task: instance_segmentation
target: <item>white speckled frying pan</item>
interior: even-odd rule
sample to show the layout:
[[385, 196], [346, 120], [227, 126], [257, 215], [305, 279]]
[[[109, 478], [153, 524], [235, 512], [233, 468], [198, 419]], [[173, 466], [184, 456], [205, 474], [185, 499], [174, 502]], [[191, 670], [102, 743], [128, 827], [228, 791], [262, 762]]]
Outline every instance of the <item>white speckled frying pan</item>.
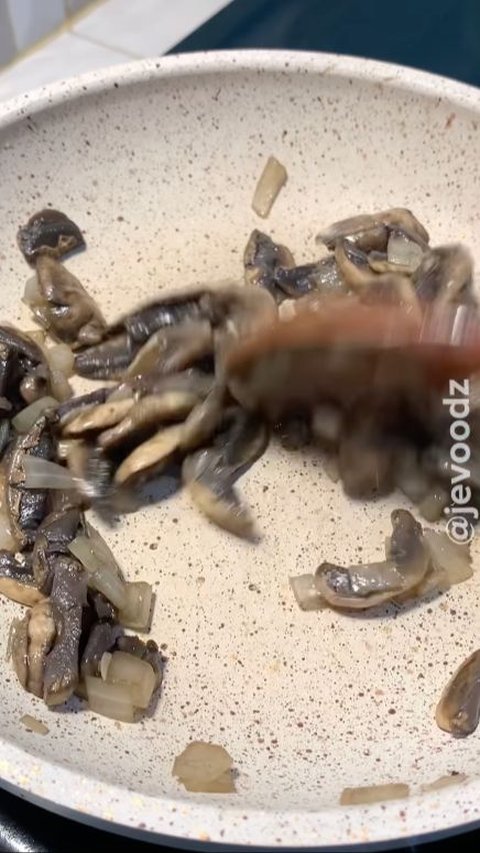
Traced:
[[[0, 769], [3, 784], [57, 811], [74, 811], [81, 820], [110, 822], [132, 830], [184, 839], [287, 847], [362, 844], [454, 829], [478, 820], [480, 805], [480, 733], [458, 741], [436, 728], [433, 709], [448, 676], [480, 642], [480, 574], [432, 602], [372, 617], [300, 612], [288, 587], [288, 576], [313, 570], [322, 560], [344, 561], [381, 555], [392, 506], [406, 505], [398, 497], [368, 505], [351, 503], [324, 475], [315, 457], [270, 450], [243, 481], [243, 491], [256, 513], [264, 540], [256, 546], [233, 540], [201, 520], [181, 494], [130, 517], [106, 537], [130, 578], [138, 574], [154, 583], [158, 601], [152, 635], [166, 646], [168, 661], [162, 698], [153, 717], [135, 726], [119, 725], [85, 711], [50, 711], [20, 688], [1, 654]], [[480, 92], [447, 80], [375, 62], [320, 55], [250, 52], [196, 55], [135, 63], [49, 87], [0, 108], [0, 239], [2, 319], [32, 326], [19, 300], [28, 271], [14, 243], [17, 226], [46, 202], [66, 211], [85, 229], [88, 249], [68, 262], [111, 318], [162, 288], [239, 276], [245, 240], [253, 226], [263, 227], [250, 207], [255, 182], [268, 154], [283, 161], [290, 177], [265, 227], [303, 262], [315, 257], [313, 237], [320, 226], [352, 213], [399, 205], [411, 207], [437, 242], [465, 241], [480, 260]], [[170, 775], [173, 761], [191, 739], [209, 740], [228, 748], [239, 774], [236, 795], [189, 795]], [[340, 807], [339, 798], [343, 787], [387, 782], [409, 783], [411, 798], [367, 807]], [[468, 776], [465, 781], [430, 794], [422, 788], [452, 771]], [[10, 621], [18, 607], [0, 601], [0, 639], [4, 651]], [[19, 720], [27, 712], [46, 723], [50, 733], [43, 737], [26, 731]]]

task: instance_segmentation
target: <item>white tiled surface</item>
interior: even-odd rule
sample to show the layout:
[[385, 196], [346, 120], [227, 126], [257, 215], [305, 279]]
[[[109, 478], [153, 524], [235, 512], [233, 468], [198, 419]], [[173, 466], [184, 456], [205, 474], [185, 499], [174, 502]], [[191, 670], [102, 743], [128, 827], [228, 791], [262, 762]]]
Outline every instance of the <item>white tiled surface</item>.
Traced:
[[80, 38], [70, 33], [65, 33], [57, 37], [49, 43], [26, 58], [0, 74], [0, 100], [4, 100], [38, 86], [41, 86], [59, 79], [115, 64], [129, 61], [130, 57], [121, 53]]
[[[138, 58], [163, 54], [228, 4], [231, 0], [105, 0], [77, 21], [73, 20], [71, 30], [55, 37], [24, 58], [0, 72], [0, 101], [51, 82], [92, 70]], [[43, 11], [50, 5], [51, 21], [58, 5], [62, 8], [62, 13], [75, 11], [87, 4], [88, 0], [0, 0], [0, 50], [2, 45], [2, 25], [8, 26], [10, 18], [2, 19], [2, 9], [8, 3], [17, 4], [18, 11], [32, 3]], [[24, 20], [22, 33], [27, 36]]]
[[65, 9], [64, 0], [7, 0], [14, 37], [15, 44], [18, 51], [22, 51], [35, 42], [41, 39], [61, 24], [65, 17]]
[[139, 57], [152, 56], [169, 50], [183, 38], [228, 4], [229, 0], [108, 0], [74, 26], [74, 32], [82, 36], [91, 38], [110, 47], [128, 52], [132, 55]]

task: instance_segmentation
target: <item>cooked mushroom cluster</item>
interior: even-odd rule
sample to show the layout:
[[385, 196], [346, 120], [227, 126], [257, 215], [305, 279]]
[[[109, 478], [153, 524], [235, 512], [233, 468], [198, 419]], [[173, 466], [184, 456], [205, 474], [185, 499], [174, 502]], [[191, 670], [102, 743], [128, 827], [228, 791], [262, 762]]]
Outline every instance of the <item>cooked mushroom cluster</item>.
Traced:
[[[480, 317], [473, 290], [473, 264], [468, 250], [456, 244], [431, 248], [427, 231], [409, 210], [397, 208], [338, 221], [320, 232], [313, 261], [297, 264], [290, 249], [254, 229], [244, 251], [244, 282], [164, 294], [109, 323], [82, 284], [64, 265], [70, 252], [86, 247], [80, 228], [63, 213], [50, 209], [36, 213], [18, 233], [18, 244], [33, 272], [23, 297], [40, 329], [26, 334], [5, 325], [0, 327], [0, 445], [3, 491], [0, 513], [0, 591], [30, 609], [11, 626], [10, 651], [20, 684], [50, 705], [63, 703], [74, 693], [86, 699], [93, 710], [128, 722], [149, 705], [161, 681], [162, 661], [155, 643], [126, 635], [124, 630], [149, 631], [153, 592], [148, 584], [127, 582], [106, 544], [84, 516], [87, 509], [129, 508], [146, 480], [175, 472], [194, 504], [211, 522], [238, 536], [253, 537], [256, 522], [237, 490], [237, 481], [259, 458], [273, 439], [292, 451], [314, 444], [325, 459], [325, 471], [351, 498], [364, 499], [401, 490], [429, 523], [440, 519], [449, 498], [449, 421], [442, 403], [445, 378], [468, 374], [474, 384], [479, 365]], [[324, 561], [315, 573], [292, 578], [293, 591], [302, 609], [360, 610], [445, 589], [472, 576], [468, 547], [454, 546], [445, 535], [423, 527], [407, 510], [395, 510], [384, 560], [346, 568]], [[480, 450], [479, 411], [472, 394], [471, 440], [475, 454]], [[74, 396], [70, 382], [73, 375], [102, 383], [87, 393]], [[480, 474], [474, 457], [467, 482], [479, 506]]]

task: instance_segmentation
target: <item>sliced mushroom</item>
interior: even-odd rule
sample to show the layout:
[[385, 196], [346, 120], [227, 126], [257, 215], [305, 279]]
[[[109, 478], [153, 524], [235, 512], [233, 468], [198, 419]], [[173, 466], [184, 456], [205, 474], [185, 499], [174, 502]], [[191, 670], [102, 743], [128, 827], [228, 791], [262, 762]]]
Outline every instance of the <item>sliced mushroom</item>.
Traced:
[[39, 300], [31, 304], [32, 311], [42, 325], [61, 341], [78, 346], [91, 346], [99, 343], [104, 335], [106, 324], [98, 306], [82, 285], [80, 281], [57, 260], [49, 255], [42, 255], [37, 259], [36, 265], [39, 288]]
[[70, 506], [58, 509], [48, 515], [41, 524], [36, 535], [33, 553], [33, 571], [38, 588], [47, 594], [50, 592], [56, 559], [61, 554], [65, 555], [69, 553], [68, 547], [75, 537], [82, 521], [82, 515], [79, 508]]
[[20, 228], [17, 235], [17, 241], [20, 249], [25, 258], [29, 263], [33, 264], [38, 256], [47, 254], [56, 258], [64, 256], [72, 251], [85, 245], [84, 238], [78, 226], [63, 213], [53, 209], [45, 209], [31, 216], [26, 225]]
[[295, 264], [293, 256], [285, 246], [276, 243], [266, 234], [256, 229], [251, 234], [247, 243], [244, 254], [245, 284], [267, 289], [278, 301], [282, 301], [282, 294], [276, 286], [276, 274], [282, 268], [292, 268]]
[[13, 667], [20, 683], [23, 688], [27, 690], [28, 672], [28, 624], [30, 617], [30, 611], [28, 611], [22, 619], [13, 619], [10, 629], [7, 655], [11, 656]]
[[427, 252], [413, 275], [413, 282], [419, 299], [423, 301], [435, 301], [442, 304], [453, 302], [467, 303], [472, 300], [473, 260], [469, 251], [464, 247], [458, 244], [438, 247]]
[[4, 550], [0, 550], [0, 593], [12, 600], [24, 605], [31, 606], [44, 598], [38, 587], [32, 570], [31, 561], [25, 558], [19, 559], [10, 552]]
[[280, 443], [285, 449], [294, 451], [299, 450], [307, 446], [310, 442], [312, 438], [312, 432], [310, 423], [306, 414], [291, 414], [281, 421], [274, 425], [274, 433], [278, 436]]
[[198, 447], [209, 440], [220, 426], [224, 415], [224, 408], [226, 392], [224, 386], [220, 383], [215, 385], [207, 396], [193, 408], [184, 422], [180, 446], [182, 450], [190, 450]]
[[110, 388], [101, 388], [80, 396], [74, 397], [58, 406], [56, 413], [56, 421], [60, 429], [61, 429], [73, 419], [77, 417], [80, 412], [84, 413], [104, 403], [113, 390]]
[[140, 399], [121, 421], [110, 429], [102, 432], [98, 439], [99, 446], [106, 450], [110, 450], [121, 445], [128, 445], [134, 440], [139, 442], [143, 441], [163, 424], [172, 421], [181, 421], [191, 412], [198, 400], [197, 396], [187, 391], [177, 391], [171, 390], [159, 395], [148, 395]]
[[346, 286], [340, 272], [336, 258], [331, 255], [316, 262], [291, 268], [278, 268], [275, 274], [275, 283], [289, 298], [300, 298], [315, 291], [324, 292], [346, 292]]
[[456, 737], [464, 737], [473, 733], [478, 726], [480, 718], [480, 650], [477, 650], [465, 661], [460, 666], [446, 685], [436, 709], [436, 720], [438, 727]]
[[117, 335], [125, 333], [134, 345], [141, 346], [155, 333], [164, 327], [175, 326], [190, 321], [196, 321], [205, 318], [201, 300], [208, 297], [209, 290], [199, 289], [171, 294], [147, 304], [119, 319], [114, 325], [109, 328], [109, 335]]
[[234, 489], [235, 482], [264, 452], [268, 444], [268, 430], [261, 420], [241, 412], [235, 416], [228, 429], [218, 435], [214, 447], [198, 451], [185, 459], [182, 468], [182, 478], [194, 502], [201, 512], [217, 525], [239, 536], [247, 537], [253, 535], [254, 525], [249, 509], [244, 505]]
[[426, 574], [429, 564], [429, 553], [424, 541], [422, 527], [407, 510], [393, 510], [391, 517], [393, 530], [390, 542], [388, 558], [384, 561], [349, 567], [343, 567], [325, 562], [318, 567], [315, 576], [315, 585], [319, 593], [332, 607], [350, 609], [365, 609], [376, 606], [396, 598], [402, 593], [417, 586]]
[[54, 610], [51, 601], [47, 599], [35, 605], [31, 610], [27, 628], [28, 642], [28, 672], [26, 689], [38, 697], [43, 697], [45, 668], [47, 656], [50, 652], [54, 643], [57, 631], [54, 618]]
[[61, 556], [56, 559], [50, 602], [52, 606], [52, 614], [55, 626], [56, 636], [54, 644], [46, 659], [43, 686], [44, 701], [49, 705], [61, 704], [69, 698], [77, 686], [79, 678], [79, 650], [82, 622], [82, 610], [87, 601], [87, 574], [78, 562], [71, 557]]
[[72, 441], [68, 450], [66, 462], [69, 470], [73, 477], [77, 479], [77, 490], [88, 507], [92, 500], [101, 501], [110, 498], [112, 492], [113, 464], [106, 456], [101, 448], [82, 441]]
[[122, 485], [138, 477], [143, 478], [157, 473], [171, 461], [180, 444], [182, 433], [182, 424], [177, 424], [162, 429], [151, 438], [141, 444], [134, 450], [127, 457], [120, 465], [115, 472], [114, 481], [117, 485]]
[[48, 491], [41, 489], [28, 489], [23, 486], [25, 477], [24, 466], [24, 459], [28, 455], [52, 461], [54, 453], [54, 447], [50, 424], [46, 416], [41, 416], [28, 433], [17, 438], [7, 455], [6, 482], [6, 497], [11, 523], [12, 532], [21, 550], [34, 544], [36, 533], [39, 526], [48, 512]]
[[229, 351], [240, 340], [244, 338], [252, 338], [260, 334], [262, 328], [266, 328], [277, 319], [278, 315], [277, 307], [274, 298], [267, 290], [260, 288], [245, 288], [232, 286], [224, 289], [220, 289], [210, 296], [207, 310], [214, 329], [215, 339], [215, 366], [218, 381], [222, 381], [224, 361]]
[[429, 236], [427, 231], [410, 210], [403, 208], [394, 208], [373, 214], [362, 214], [336, 222], [318, 234], [317, 240], [325, 244], [328, 248], [332, 249], [338, 241], [371, 231], [383, 225], [390, 229], [402, 229], [424, 243], [429, 243]]
[[108, 398], [106, 402], [90, 407], [88, 406], [65, 425], [63, 431], [64, 436], [71, 437], [77, 437], [93, 431], [100, 431], [116, 425], [122, 421], [124, 417], [128, 415], [135, 403], [133, 397], [112, 400]]
[[213, 338], [210, 324], [204, 320], [198, 320], [183, 323], [175, 326], [165, 327], [154, 333], [142, 347], [128, 368], [127, 374], [133, 376], [154, 371], [167, 374], [181, 371], [191, 366], [206, 356], [211, 355], [213, 351]]
[[87, 378], [104, 380], [121, 379], [140, 348], [140, 344], [136, 343], [127, 333], [121, 332], [110, 337], [98, 345], [90, 347], [77, 354], [75, 358], [75, 370], [78, 375]]

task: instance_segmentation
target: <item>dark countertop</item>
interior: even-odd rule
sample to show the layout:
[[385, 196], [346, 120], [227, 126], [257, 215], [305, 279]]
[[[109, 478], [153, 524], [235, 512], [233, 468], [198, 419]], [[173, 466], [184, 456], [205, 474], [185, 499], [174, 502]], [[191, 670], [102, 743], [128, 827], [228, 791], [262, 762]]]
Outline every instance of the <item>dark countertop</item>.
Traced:
[[[480, 0], [403, 0], [397, 3], [388, 3], [383, 0], [235, 0], [231, 4], [186, 39], [171, 52], [263, 47], [345, 53], [409, 65], [452, 77], [480, 87]], [[129, 840], [55, 816], [10, 794], [0, 792], [0, 850], [58, 853], [71, 849], [113, 851], [117, 853], [146, 853], [154, 848], [149, 844]], [[401, 849], [425, 853], [444, 853], [456, 842], [452, 839], [426, 844], [413, 843]], [[480, 831], [457, 836], [462, 846], [479, 846]], [[155, 847], [159, 851], [168, 851], [170, 847]]]

